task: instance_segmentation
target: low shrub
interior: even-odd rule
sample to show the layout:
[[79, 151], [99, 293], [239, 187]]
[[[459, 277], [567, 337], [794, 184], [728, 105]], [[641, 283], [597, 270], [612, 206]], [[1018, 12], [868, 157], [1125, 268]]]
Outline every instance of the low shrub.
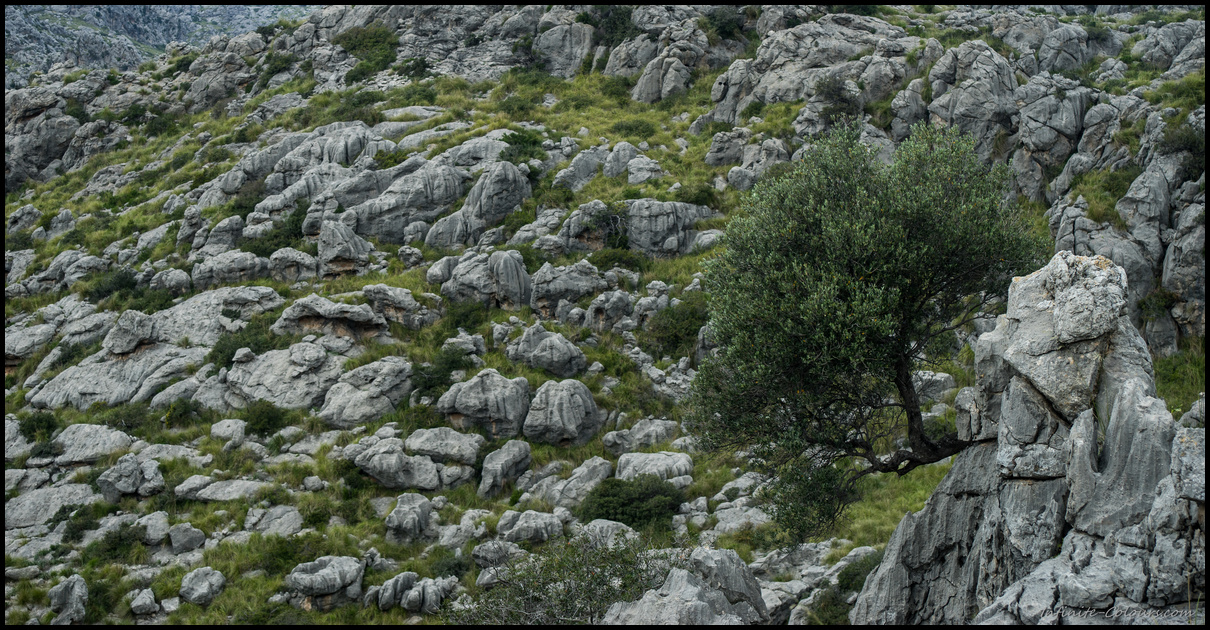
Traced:
[[590, 10], [578, 14], [575, 21], [588, 24], [594, 27], [594, 46], [605, 45], [611, 49], [629, 38], [635, 37], [643, 33], [631, 20], [633, 7], [622, 5], [594, 5]]
[[600, 544], [586, 536], [577, 536], [564, 543], [549, 543], [523, 560], [513, 560], [504, 567], [505, 578], [494, 587], [478, 596], [469, 607], [443, 609], [443, 622], [451, 624], [519, 624], [548, 626], [598, 623], [613, 602], [638, 600], [646, 590], [659, 587], [672, 567], [684, 567], [686, 563], [676, 550], [657, 550], [654, 544], [642, 537], [632, 540], [618, 539], [613, 546]]
[[500, 155], [501, 160], [508, 161], [518, 165], [527, 162], [531, 159], [545, 160], [548, 156], [542, 148], [542, 144], [545, 139], [538, 133], [528, 130], [521, 130], [504, 137], [504, 141], [509, 145]]
[[838, 587], [841, 592], [847, 592], [860, 591], [864, 586], [867, 576], [880, 566], [884, 553], [880, 551], [866, 556], [846, 566], [838, 575]]
[[621, 136], [642, 139], [646, 139], [654, 135], [657, 131], [655, 125], [648, 121], [640, 119], [629, 119], [617, 122], [611, 128], [613, 132]]
[[[450, 375], [452, 371], [471, 368], [473, 364], [462, 351], [452, 348], [448, 348], [437, 353], [429, 366], [420, 366], [414, 367], [414, 372], [411, 380], [418, 394], [436, 396], [448, 389], [451, 384]], [[473, 304], [482, 312], [481, 305]], [[452, 304], [451, 309], [447, 317], [452, 313]]]
[[265, 400], [256, 400], [249, 404], [242, 412], [243, 419], [247, 422], [247, 429], [249, 433], [264, 436], [268, 436], [291, 424], [292, 414]]
[[676, 200], [681, 202], [707, 206], [713, 208], [719, 208], [720, 204], [718, 191], [714, 187], [708, 183], [698, 183], [684, 186], [675, 192], [675, 196]]
[[258, 238], [250, 240], [243, 244], [243, 249], [256, 255], [267, 258], [280, 249], [297, 245], [303, 237], [302, 226], [307, 212], [296, 209], [282, 221], [278, 223], [270, 232]]
[[280, 313], [279, 309], [274, 311], [253, 316], [244, 328], [236, 332], [226, 333], [219, 337], [204, 362], [215, 364], [216, 368], [231, 367], [235, 352], [241, 348], [247, 347], [257, 354], [272, 350], [286, 349], [294, 341], [289, 335], [277, 335], [269, 329]]
[[628, 250], [608, 248], [594, 252], [587, 258], [591, 263], [603, 272], [616, 267], [620, 267], [641, 273], [647, 270], [651, 264], [651, 260], [642, 254]]
[[350, 84], [363, 80], [389, 67], [396, 60], [397, 54], [398, 38], [394, 32], [378, 22], [365, 27], [354, 27], [333, 38], [332, 43], [342, 46], [350, 54], [361, 61], [345, 75], [345, 83]]
[[108, 532], [104, 537], [85, 548], [81, 556], [82, 562], [86, 565], [96, 566], [113, 563], [130, 564], [143, 564], [149, 555], [141, 540], [146, 536], [146, 528], [140, 525], [127, 524]]
[[1205, 170], [1205, 135], [1188, 124], [1181, 125], [1171, 124], [1164, 129], [1164, 137], [1160, 144], [1160, 150], [1166, 153], [1173, 153], [1187, 151], [1191, 154], [1182, 162], [1182, 167], [1185, 177], [1191, 179], [1195, 178]]
[[705, 294], [701, 290], [682, 294], [680, 303], [660, 311], [651, 317], [645, 329], [638, 336], [641, 345], [655, 357], [669, 356], [676, 357], [691, 355], [700, 329], [709, 321], [709, 313]]
[[683, 491], [654, 475], [641, 475], [632, 480], [624, 480], [616, 477], [605, 480], [588, 494], [581, 506], [581, 518], [585, 523], [599, 518], [616, 521], [638, 528], [650, 525], [665, 529], [670, 526], [672, 516], [684, 500]]
[[51, 411], [39, 411], [19, 419], [19, 431], [29, 442], [44, 442], [49, 440], [54, 433], [60, 426], [58, 419]]

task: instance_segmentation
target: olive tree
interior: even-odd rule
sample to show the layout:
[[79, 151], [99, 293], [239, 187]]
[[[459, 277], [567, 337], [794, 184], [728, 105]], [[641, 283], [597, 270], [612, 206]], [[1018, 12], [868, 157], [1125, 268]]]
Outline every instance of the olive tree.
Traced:
[[[905, 473], [954, 454], [969, 445], [955, 434], [927, 435], [913, 377], [931, 340], [967, 325], [993, 301], [1006, 294], [1011, 278], [1040, 264], [1043, 247], [1007, 198], [1008, 170], [1003, 164], [989, 167], [976, 158], [973, 139], [955, 130], [918, 125], [895, 153], [892, 164], [883, 166], [860, 140], [860, 125], [849, 123], [833, 128], [784, 173], [756, 186], [728, 228], [722, 252], [706, 264], [706, 285], [710, 293], [710, 331], [720, 345], [716, 356], [704, 362], [691, 388], [690, 423], [707, 448], [750, 448], [754, 465], [777, 478], [768, 490], [777, 519], [799, 538], [829, 527], [855, 498], [855, 481], [872, 472]], [[907, 449], [892, 447], [906, 434]]]

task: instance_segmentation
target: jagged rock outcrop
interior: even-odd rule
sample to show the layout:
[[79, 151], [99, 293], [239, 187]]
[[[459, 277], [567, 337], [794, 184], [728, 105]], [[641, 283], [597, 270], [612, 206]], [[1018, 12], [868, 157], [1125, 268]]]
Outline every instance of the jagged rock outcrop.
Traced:
[[552, 318], [560, 302], [566, 300], [573, 303], [586, 296], [595, 294], [606, 289], [608, 285], [596, 267], [586, 260], [582, 260], [573, 265], [562, 267], [555, 267], [546, 262], [532, 277], [531, 284], [532, 288], [530, 306], [545, 318]]
[[482, 303], [486, 307], [498, 307], [507, 310], [516, 310], [529, 303], [531, 295], [531, 283], [521, 255], [516, 249], [485, 254], [465, 254], [451, 271], [448, 279], [442, 281], [441, 293], [456, 302], [475, 301]]
[[561, 378], [571, 378], [587, 369], [587, 360], [582, 350], [560, 333], [546, 331], [540, 322], [526, 329], [522, 335], [505, 347], [505, 354], [509, 360], [526, 364], [536, 369], [543, 369]]
[[[1156, 399], [1150, 358], [1143, 340], [1126, 315], [1126, 272], [1103, 257], [1084, 258], [1060, 251], [1041, 271], [1013, 280], [1007, 314], [999, 318], [996, 329], [979, 337], [976, 360], [980, 376], [974, 403], [959, 413], [959, 433], [976, 443], [962, 452], [923, 510], [905, 517], [893, 535], [881, 566], [868, 579], [849, 618], [856, 623], [964, 623], [970, 620], [1015, 623], [1059, 622], [1077, 608], [1103, 615], [1110, 606], [1138, 611], [1171, 606], [1204, 589], [1204, 532], [1191, 516], [1204, 508], [1204, 496], [1184, 489], [1184, 479], [1198, 474], [1184, 463], [1204, 440], [1204, 429], [1178, 429], [1162, 400]], [[1096, 417], [1107, 423], [1103, 440], [1097, 438]]]
[[453, 384], [450, 388], [437, 402], [437, 412], [448, 415], [452, 424], [457, 428], [466, 430], [478, 425], [487, 430], [493, 439], [516, 436], [520, 431], [530, 407], [529, 382], [523, 377], [508, 379], [489, 367], [467, 381]]
[[375, 339], [388, 333], [385, 319], [365, 304], [353, 305], [334, 302], [313, 293], [295, 301], [287, 308], [270, 329], [277, 334], [312, 334], [333, 335], [363, 340]]
[[561, 381], [548, 381], [539, 387], [530, 405], [523, 429], [525, 437], [532, 441], [549, 443], [563, 446], [583, 444], [591, 440], [604, 424], [607, 414], [603, 409], [598, 408], [587, 386], [574, 378]]
[[413, 367], [401, 357], [390, 356], [352, 370], [340, 376], [339, 380], [327, 391], [324, 403], [317, 416], [333, 427], [347, 428], [371, 422], [394, 411], [400, 402], [406, 400], [413, 388], [410, 379]]

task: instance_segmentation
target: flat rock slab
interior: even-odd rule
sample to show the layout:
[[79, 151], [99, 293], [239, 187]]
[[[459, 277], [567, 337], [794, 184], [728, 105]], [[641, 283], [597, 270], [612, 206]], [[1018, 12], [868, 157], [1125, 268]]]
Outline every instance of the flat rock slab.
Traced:
[[94, 492], [90, 485], [82, 484], [66, 484], [58, 487], [44, 487], [22, 494], [5, 502], [5, 530], [43, 524], [58, 512], [61, 507], [67, 505], [85, 505], [103, 501], [103, 495]]

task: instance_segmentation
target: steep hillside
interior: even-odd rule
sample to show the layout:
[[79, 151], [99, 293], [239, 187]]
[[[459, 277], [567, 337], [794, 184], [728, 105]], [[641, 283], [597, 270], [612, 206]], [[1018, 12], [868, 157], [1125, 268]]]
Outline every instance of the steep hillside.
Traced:
[[5, 89], [28, 85], [31, 73], [44, 73], [60, 62], [68, 68], [116, 68], [120, 70], [132, 70], [141, 63], [163, 53], [166, 46], [174, 40], [200, 46], [217, 34], [237, 35], [283, 20], [294, 20], [304, 17], [319, 6], [291, 5], [5, 5]]
[[[1092, 406], [1120, 441], [1145, 415], [1164, 430], [1146, 440], [1147, 453], [1174, 453], [1174, 415], [1203, 439], [1205, 361], [1204, 8], [1063, 8], [1071, 13], [962, 7], [880, 7], [859, 15], [809, 7], [366, 6], [329, 6], [290, 22], [285, 7], [6, 9], [6, 36], [45, 56], [80, 35], [81, 67], [55, 65], [5, 96], [5, 304], [6, 622], [393, 623], [428, 621], [522, 621], [492, 597], [518, 597], [533, 623], [561, 623], [554, 606], [576, 607], [575, 619], [621, 623], [845, 622], [850, 608], [861, 621], [1035, 620], [1019, 614], [1011, 583], [1032, 578], [1053, 547], [1108, 500], [1093, 473], [1135, 465], [1143, 453], [1081, 468], [1098, 455]], [[918, 368], [933, 405], [927, 420], [977, 443], [956, 459], [899, 478], [871, 475], [835, 536], [793, 546], [773, 518], [746, 452], [700, 453], [682, 417], [695, 369], [714, 349], [702, 269], [754, 185], [781, 172], [839, 118], [862, 116], [865, 142], [887, 160], [915, 122], [954, 125], [975, 137], [981, 159], [1012, 163], [1014, 200], [1074, 272], [1047, 270], [1040, 288], [957, 334]], [[1203, 495], [1196, 495], [1196, 471], [1173, 464], [1122, 487], [1149, 502], [1180, 486], [1163, 513], [1188, 511], [1180, 526], [1153, 527], [1136, 547], [1167, 564], [1144, 574], [1170, 581], [1204, 569]], [[985, 537], [1020, 542], [1019, 523], [1038, 523], [1026, 555], [1003, 546], [1011, 571], [952, 572], [981, 542], [930, 538], [950, 531], [929, 517], [962, 512], [975, 527], [1024, 484], [1089, 500], [1083, 516], [1037, 499], [1051, 519], [986, 522]], [[1097, 323], [1075, 350], [1046, 346], [1087, 380], [1081, 405], [1054, 411], [1059, 397], [1007, 349], [1054, 323], [1019, 323], [1054, 308]], [[1045, 430], [1003, 447], [1064, 459], [1081, 435], [1080, 463], [1031, 475], [998, 468], [1001, 404], [1024, 398], [1017, 408], [1051, 410]], [[1159, 608], [1205, 598], [1203, 582], [1185, 591], [1114, 585], [1081, 607], [1102, 610], [1115, 601]], [[895, 601], [889, 591], [956, 582], [959, 612], [924, 596]], [[1145, 509], [1089, 534], [1099, 553]], [[632, 546], [601, 550], [600, 539], [641, 535]], [[593, 585], [555, 598], [531, 597], [580, 583]], [[1076, 277], [1101, 293], [1059, 290]], [[1128, 380], [1136, 392], [1109, 418]], [[1162, 536], [1182, 553], [1155, 551]]]

